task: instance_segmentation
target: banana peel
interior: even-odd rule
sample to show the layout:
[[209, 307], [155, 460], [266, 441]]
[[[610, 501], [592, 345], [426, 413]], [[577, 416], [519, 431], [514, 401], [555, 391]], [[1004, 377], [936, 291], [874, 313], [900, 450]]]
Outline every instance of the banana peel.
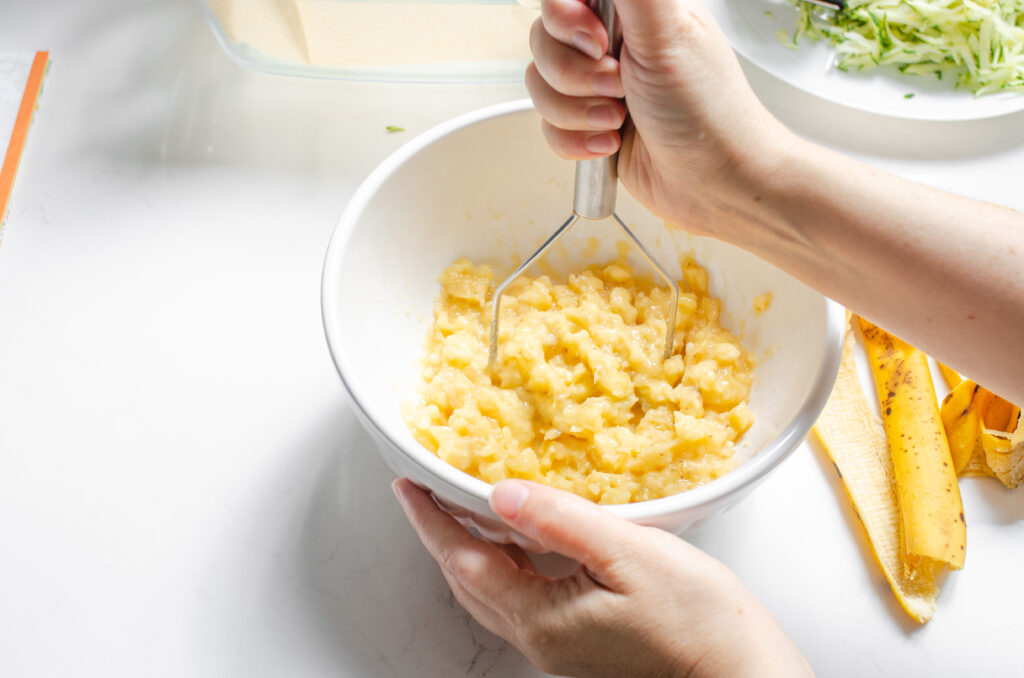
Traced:
[[946, 434], [955, 472], [959, 474], [965, 470], [974, 455], [979, 439], [981, 422], [977, 405], [980, 399], [985, 398], [981, 388], [971, 380], [961, 380], [944, 399], [940, 408], [940, 415]]
[[902, 524], [892, 460], [889, 453], [883, 424], [868, 402], [859, 382], [853, 348], [854, 341], [852, 332], [848, 330], [836, 384], [822, 413], [813, 428], [839, 474], [883, 572], [899, 603], [912, 618], [923, 625], [934, 615], [938, 590], [935, 564], [918, 560], [908, 561], [902, 557]]
[[1007, 488], [1015, 488], [1024, 481], [1024, 420], [1020, 408], [969, 380], [963, 380], [944, 398], [941, 409], [941, 416], [948, 438], [952, 457], [959, 473], [966, 475], [984, 475], [998, 478]]
[[983, 428], [981, 432], [981, 445], [984, 452], [986, 462], [993, 475], [1001, 481], [1007, 488], [1016, 488], [1024, 479], [1024, 420], [1018, 407], [1011, 431], [1005, 431]]
[[964, 377], [957, 371], [940, 362], [937, 362], [938, 367], [941, 374], [951, 390], [955, 388], [964, 380]]
[[1015, 422], [1020, 410], [1006, 399], [993, 395], [984, 414], [984, 428], [995, 431], [1007, 431], [1011, 430], [1011, 419]]
[[928, 363], [924, 353], [865, 320], [860, 318], [861, 331], [877, 389], [889, 451], [891, 455], [902, 522], [903, 554], [906, 562], [912, 564], [918, 559], [947, 565], [954, 570], [964, 566], [966, 542], [966, 528], [957, 477], [945, 429], [942, 422]]
[[853, 334], [848, 326], [842, 361], [834, 390], [813, 429], [837, 469], [885, 576], [902, 607], [920, 624], [932, 618], [938, 593], [937, 572], [945, 565], [958, 570], [963, 564], [967, 534], [956, 475], [984, 475], [997, 477], [1010, 489], [1024, 483], [1024, 411], [943, 364], [937, 366], [951, 390], [938, 408], [926, 355], [862, 319], [860, 324], [884, 416], [880, 421], [861, 390], [853, 350]]

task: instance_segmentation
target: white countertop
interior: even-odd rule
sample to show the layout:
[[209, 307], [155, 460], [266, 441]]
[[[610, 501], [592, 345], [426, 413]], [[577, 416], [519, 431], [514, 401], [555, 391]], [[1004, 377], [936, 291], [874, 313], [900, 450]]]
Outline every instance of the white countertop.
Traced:
[[[243, 71], [221, 53], [194, 2], [7, 2], [0, 10], [0, 46], [11, 49], [50, 49], [53, 62], [15, 190], [0, 259], [0, 676], [540, 676], [513, 648], [484, 631], [457, 605], [390, 494], [390, 473], [354, 418], [326, 350], [318, 309], [321, 262], [331, 230], [354, 189], [379, 161], [413, 135], [460, 112], [525, 95], [523, 86], [388, 86], [284, 78]], [[1006, 491], [992, 480], [963, 482], [969, 544], [966, 570], [946, 577], [934, 620], [920, 628], [901, 611], [885, 583], [829, 463], [807, 442], [744, 503], [690, 538], [734, 569], [779, 618], [820, 676], [1017, 676], [1024, 603], [1024, 490]], [[752, 84], [773, 111], [799, 133], [894, 172], [983, 199], [1024, 210], [1024, 114], [968, 123], [918, 123], [863, 114], [812, 98], [750, 67]], [[409, 131], [388, 135], [389, 123]]]

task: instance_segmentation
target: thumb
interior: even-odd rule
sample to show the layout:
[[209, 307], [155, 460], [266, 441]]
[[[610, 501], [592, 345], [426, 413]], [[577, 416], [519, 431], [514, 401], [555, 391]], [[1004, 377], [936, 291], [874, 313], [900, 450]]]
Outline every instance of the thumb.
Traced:
[[664, 57], [668, 47], [685, 45], [686, 41], [701, 34], [716, 23], [702, 0], [616, 0], [615, 4], [625, 44], [634, 57], [646, 60]]
[[624, 555], [631, 553], [637, 530], [641, 528], [587, 500], [567, 492], [535, 483], [519, 480], [504, 480], [495, 485], [490, 498], [490, 506], [507, 524], [546, 549], [566, 556], [583, 564], [592, 575], [605, 586], [615, 589], [618, 581], [617, 569], [621, 569]]

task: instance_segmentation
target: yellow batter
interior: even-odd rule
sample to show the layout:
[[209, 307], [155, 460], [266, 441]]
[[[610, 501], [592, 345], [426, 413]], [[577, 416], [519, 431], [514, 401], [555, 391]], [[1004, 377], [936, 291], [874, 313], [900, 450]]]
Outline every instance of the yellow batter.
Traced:
[[693, 262], [683, 261], [674, 356], [663, 361], [668, 292], [637, 276], [623, 262], [587, 269], [556, 285], [549, 277], [517, 278], [502, 297], [498, 361], [493, 373], [487, 369], [493, 271], [461, 258], [441, 275], [442, 291], [425, 345], [421, 403], [405, 409], [407, 424], [418, 441], [451, 465], [490, 483], [513, 477], [544, 482], [601, 503], [622, 503], [652, 499], [685, 491], [719, 477], [733, 467], [734, 444], [754, 421], [746, 403], [753, 377], [754, 360], [733, 334], [718, 325], [719, 302], [707, 294], [707, 272]]

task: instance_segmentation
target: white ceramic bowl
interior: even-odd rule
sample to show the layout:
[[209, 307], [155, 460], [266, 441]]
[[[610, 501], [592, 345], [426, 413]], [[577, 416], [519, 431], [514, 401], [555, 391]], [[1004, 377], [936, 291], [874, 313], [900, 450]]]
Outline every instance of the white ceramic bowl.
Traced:
[[[335, 230], [327, 252], [322, 284], [322, 308], [327, 340], [338, 371], [355, 404], [357, 414], [393, 470], [427, 488], [462, 521], [498, 541], [520, 541], [488, 508], [491, 486], [446, 464], [415, 441], [402, 420], [401, 402], [415, 400], [421, 350], [439, 288], [438, 275], [459, 256], [494, 264], [499, 279], [530, 253], [570, 214], [573, 164], [559, 159], [547, 147], [540, 132], [539, 119], [528, 100], [478, 110], [440, 125], [410, 141], [381, 164], [355, 193]], [[669, 230], [620, 189], [617, 211], [670, 270], [678, 274], [680, 256], [690, 252], [709, 271], [712, 293], [723, 301], [723, 320], [760, 359], [749, 403], [757, 418], [737, 449], [744, 462], [726, 476], [683, 494], [609, 509], [636, 522], [682, 533], [740, 500], [802, 441], [824, 405], [838, 369], [844, 325], [843, 309], [774, 267], [735, 247]], [[549, 257], [548, 266], [565, 271], [614, 256], [621, 238], [609, 222], [580, 222], [563, 239]], [[770, 308], [759, 316], [753, 313], [753, 299], [766, 291], [774, 295]], [[646, 270], [638, 258], [635, 270]]]

